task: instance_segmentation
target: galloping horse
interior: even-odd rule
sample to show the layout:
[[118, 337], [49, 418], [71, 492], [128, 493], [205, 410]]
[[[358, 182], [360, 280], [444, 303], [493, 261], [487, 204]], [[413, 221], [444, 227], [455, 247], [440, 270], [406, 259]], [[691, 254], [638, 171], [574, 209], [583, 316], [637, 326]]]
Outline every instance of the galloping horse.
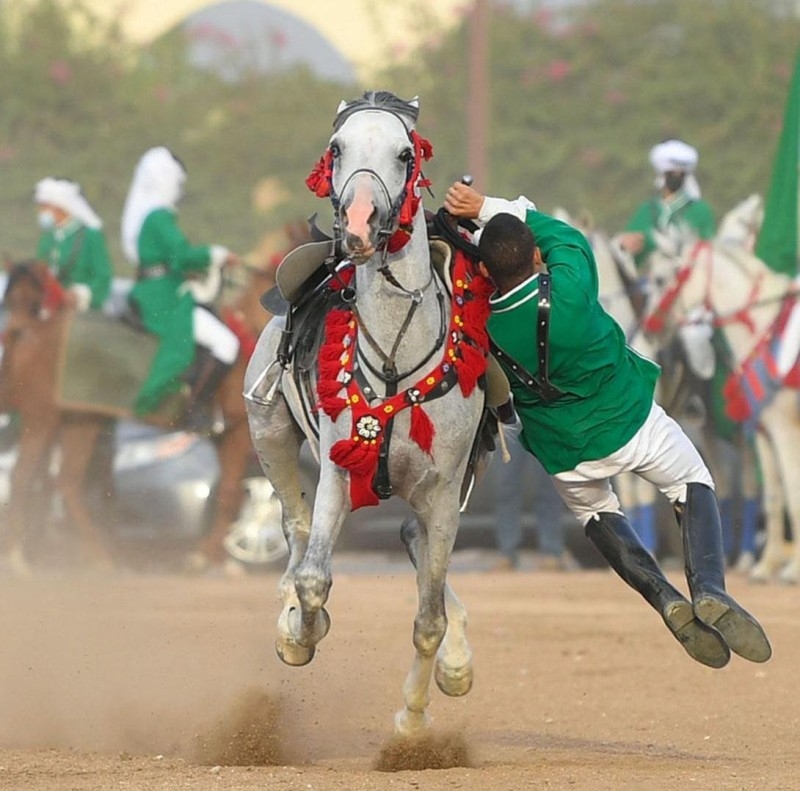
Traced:
[[[754, 580], [765, 580], [778, 571], [784, 582], [800, 582], [800, 542], [796, 540], [793, 557], [786, 563], [783, 535], [783, 508], [785, 503], [795, 538], [800, 527], [800, 467], [796, 460], [796, 450], [800, 443], [800, 421], [797, 410], [797, 372], [780, 382], [776, 377], [771, 346], [779, 335], [778, 325], [795, 293], [789, 278], [770, 269], [759, 259], [738, 245], [694, 241], [679, 257], [677, 268], [673, 256], [656, 256], [653, 267], [654, 281], [664, 286], [652, 292], [645, 328], [655, 337], [665, 338], [673, 328], [699, 321], [709, 320], [722, 331], [731, 353], [730, 363], [735, 373], [767, 371], [769, 378], [756, 385], [756, 389], [780, 388], [753, 418], [757, 420], [756, 449], [762, 467], [767, 533], [767, 540], [762, 557], [750, 574]], [[743, 392], [737, 387], [730, 391], [732, 395]]]
[[[405, 706], [395, 716], [395, 732], [406, 736], [428, 728], [429, 687], [432, 675], [445, 695], [465, 695], [472, 683], [471, 651], [465, 635], [466, 612], [445, 581], [459, 520], [460, 492], [483, 412], [485, 395], [476, 383], [486, 366], [485, 322], [491, 288], [487, 281], [465, 269], [454, 271], [452, 301], [432, 262], [420, 194], [422, 161], [432, 155], [431, 145], [417, 134], [418, 101], [405, 102], [384, 91], [339, 106], [328, 148], [306, 183], [320, 196], [329, 196], [334, 210], [334, 238], [330, 246], [330, 292], [336, 301], [325, 322], [325, 340], [311, 369], [312, 391], [305, 395], [303, 362], [287, 354], [281, 340], [289, 329], [283, 320], [272, 320], [262, 335], [247, 372], [245, 391], [252, 438], [265, 471], [283, 506], [283, 527], [291, 552], [279, 589], [283, 605], [278, 621], [277, 652], [288, 665], [308, 663], [331, 625], [325, 606], [332, 583], [332, 549], [348, 511], [394, 493], [409, 503], [418, 519], [405, 521], [400, 535], [417, 570], [418, 606], [413, 635], [416, 656], [403, 688]], [[298, 474], [298, 453], [306, 438], [317, 450], [321, 471], [312, 514], [304, 498]], [[313, 415], [316, 405], [319, 420], [317, 436]]]
[[[57, 485], [68, 518], [81, 535], [91, 561], [102, 566], [111, 566], [112, 554], [105, 533], [95, 525], [84, 501], [84, 481], [99, 433], [106, 418], [95, 413], [68, 411], [58, 406], [56, 390], [57, 363], [67, 329], [69, 310], [65, 307], [63, 290], [44, 264], [36, 262], [25, 262], [12, 267], [4, 298], [8, 313], [5, 346], [0, 373], [2, 408], [15, 410], [19, 416], [21, 430], [17, 461], [12, 475], [11, 494], [6, 517], [10, 540], [8, 562], [17, 573], [24, 574], [30, 571], [25, 555], [30, 533], [40, 521], [32, 511], [41, 500], [34, 492], [47, 466], [50, 450], [57, 441], [62, 452]], [[225, 429], [217, 444], [220, 472], [213, 522], [205, 547], [220, 546], [228, 527], [237, 514], [241, 503], [241, 479], [250, 449], [246, 415], [240, 394], [247, 360], [240, 358], [222, 383], [216, 398], [225, 422]]]

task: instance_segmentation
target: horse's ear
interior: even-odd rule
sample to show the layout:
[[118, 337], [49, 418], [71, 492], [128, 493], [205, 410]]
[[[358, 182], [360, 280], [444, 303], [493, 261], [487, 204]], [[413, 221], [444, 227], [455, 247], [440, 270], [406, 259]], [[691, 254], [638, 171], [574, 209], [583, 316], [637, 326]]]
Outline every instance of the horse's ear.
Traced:
[[420, 103], [419, 98], [419, 96], [414, 96], [412, 99], [407, 102], [408, 104], [417, 110], [419, 110]]
[[340, 103], [337, 108], [336, 114], [337, 116], [340, 114], [347, 108], [349, 103], [345, 100], [341, 100]]

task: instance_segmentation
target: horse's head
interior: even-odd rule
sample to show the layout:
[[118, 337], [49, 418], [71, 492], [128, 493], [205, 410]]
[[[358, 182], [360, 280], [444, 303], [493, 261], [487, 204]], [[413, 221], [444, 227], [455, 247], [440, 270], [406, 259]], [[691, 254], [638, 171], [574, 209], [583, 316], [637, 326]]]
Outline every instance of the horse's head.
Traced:
[[407, 241], [419, 207], [421, 187], [427, 185], [420, 171], [422, 161], [431, 157], [431, 144], [418, 136], [414, 128], [419, 112], [418, 100], [404, 101], [387, 92], [369, 92], [360, 99], [340, 104], [327, 151], [306, 183], [320, 196], [330, 195], [335, 210], [334, 227], [336, 235], [341, 237], [344, 252], [356, 262], [363, 262], [380, 250], [396, 251]]
[[37, 260], [26, 260], [10, 265], [8, 279], [2, 301], [9, 313], [9, 326], [20, 320], [38, 319], [44, 312], [52, 313], [65, 305], [65, 291], [56, 278], [50, 271], [46, 264]]
[[716, 238], [719, 243], [739, 245], [752, 252], [764, 218], [764, 204], [761, 194], [753, 193], [738, 204], [725, 215], [719, 226]]

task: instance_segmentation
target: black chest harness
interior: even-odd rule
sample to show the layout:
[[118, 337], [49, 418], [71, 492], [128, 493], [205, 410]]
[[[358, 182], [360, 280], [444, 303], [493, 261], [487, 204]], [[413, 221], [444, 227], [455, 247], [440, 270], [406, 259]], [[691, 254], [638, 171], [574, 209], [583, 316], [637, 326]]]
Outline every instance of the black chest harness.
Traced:
[[549, 381], [548, 362], [549, 328], [551, 304], [551, 282], [550, 274], [546, 272], [539, 272], [539, 286], [538, 305], [536, 325], [536, 343], [538, 363], [538, 374], [534, 375], [527, 370], [518, 362], [504, 351], [490, 338], [490, 347], [493, 354], [515, 378], [519, 382], [528, 390], [546, 402], [551, 402], [562, 396], [563, 392]]

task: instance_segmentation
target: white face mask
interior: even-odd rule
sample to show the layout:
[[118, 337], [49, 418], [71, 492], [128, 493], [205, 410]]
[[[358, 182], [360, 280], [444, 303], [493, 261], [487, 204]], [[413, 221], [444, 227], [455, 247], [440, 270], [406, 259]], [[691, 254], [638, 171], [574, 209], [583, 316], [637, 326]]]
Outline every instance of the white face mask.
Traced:
[[56, 218], [53, 212], [47, 208], [38, 212], [38, 222], [40, 227], [44, 230], [49, 230], [55, 227], [56, 223]]

